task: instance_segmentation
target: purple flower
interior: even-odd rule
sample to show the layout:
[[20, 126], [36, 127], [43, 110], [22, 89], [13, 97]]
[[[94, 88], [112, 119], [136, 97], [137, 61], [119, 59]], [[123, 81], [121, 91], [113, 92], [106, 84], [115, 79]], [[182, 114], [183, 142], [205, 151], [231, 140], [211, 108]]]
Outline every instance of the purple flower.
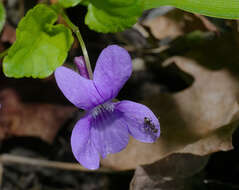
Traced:
[[74, 59], [74, 63], [75, 63], [80, 74], [82, 76], [89, 79], [89, 75], [86, 67], [84, 57], [82, 56], [78, 56], [80, 57], [75, 57]]
[[100, 156], [104, 158], [109, 154], [115, 153], [119, 152], [127, 146], [130, 135], [141, 142], [152, 143], [156, 141], [160, 134], [160, 128], [158, 120], [150, 109], [143, 105], [127, 100], [116, 102], [112, 102], [112, 101], [129, 78], [132, 72], [132, 65], [130, 56], [126, 50], [116, 45], [111, 45], [104, 49], [100, 55], [97, 62], [92, 80], [83, 77], [77, 73], [63, 66], [56, 69], [55, 76], [58, 86], [71, 103], [72, 103], [77, 107], [86, 110], [85, 116], [77, 122], [72, 132], [71, 141], [72, 150], [75, 157], [84, 167], [91, 169], [95, 169], [99, 168]]

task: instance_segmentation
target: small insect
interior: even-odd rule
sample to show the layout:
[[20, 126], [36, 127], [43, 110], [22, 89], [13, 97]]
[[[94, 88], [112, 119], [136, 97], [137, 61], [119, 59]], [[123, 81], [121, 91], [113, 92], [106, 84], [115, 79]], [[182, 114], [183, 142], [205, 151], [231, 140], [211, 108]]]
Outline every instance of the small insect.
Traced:
[[144, 124], [145, 130], [149, 131], [153, 133], [157, 133], [158, 131], [158, 130], [155, 126], [150, 118], [146, 117], [144, 117]]

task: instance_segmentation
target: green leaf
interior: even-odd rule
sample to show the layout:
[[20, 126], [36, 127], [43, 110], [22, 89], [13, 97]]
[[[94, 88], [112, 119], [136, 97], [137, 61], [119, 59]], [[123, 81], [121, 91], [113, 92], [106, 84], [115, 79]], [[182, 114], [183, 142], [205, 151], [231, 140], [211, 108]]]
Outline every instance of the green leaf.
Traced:
[[138, 18], [142, 14], [143, 10], [143, 4], [141, 0], [106, 0], [102, 1], [96, 0], [90, 0], [90, 2], [88, 5], [88, 12], [86, 16], [85, 22], [90, 28], [99, 32], [105, 32], [103, 33], [114, 32], [122, 31], [126, 28], [130, 27], [137, 22]]
[[[88, 10], [85, 21], [90, 28], [99, 32], [105, 32], [103, 33], [112, 32], [116, 32], [124, 30], [124, 29], [132, 26], [142, 14], [143, 10], [147, 10], [152, 8], [156, 8], [162, 6], [170, 5], [187, 11], [209, 16], [221, 18], [234, 19], [239, 19], [239, 0], [102, 0], [104, 1], [96, 0], [87, 0]], [[80, 3], [84, 4], [84, 0]]]
[[169, 5], [191, 12], [213, 17], [231, 19], [239, 19], [239, 0], [144, 0], [145, 4], [144, 3], [144, 8], [145, 10], [158, 7], [160, 6]]
[[59, 4], [66, 8], [71, 7], [73, 7], [80, 3], [82, 0], [59, 0], [59, 2], [58, 0]]
[[43, 78], [51, 75], [56, 68], [62, 65], [67, 56], [67, 53], [73, 43], [73, 39], [71, 31], [63, 25], [58, 24], [54, 26], [54, 24], [58, 17], [56, 13], [50, 8], [45, 5], [40, 4], [28, 12], [26, 16], [21, 20], [16, 31], [16, 40], [9, 50], [8, 55], [4, 58], [3, 63], [3, 70], [6, 76], [18, 78], [23, 77]]
[[1, 32], [3, 27], [5, 23], [6, 15], [4, 7], [2, 3], [0, 1], [0, 32]]

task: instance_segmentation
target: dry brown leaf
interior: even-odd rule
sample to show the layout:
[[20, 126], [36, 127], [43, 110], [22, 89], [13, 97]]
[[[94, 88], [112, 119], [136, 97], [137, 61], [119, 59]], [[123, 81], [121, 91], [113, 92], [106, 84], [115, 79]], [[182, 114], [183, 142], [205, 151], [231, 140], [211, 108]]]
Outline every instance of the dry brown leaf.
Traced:
[[199, 18], [203, 23], [204, 25], [208, 30], [209, 31], [214, 32], [218, 34], [219, 34], [219, 31], [215, 24], [210, 21], [209, 22], [209, 18], [208, 20], [205, 16], [197, 14], [196, 14], [194, 15]]
[[3, 32], [1, 37], [1, 41], [4, 42], [14, 43], [16, 39], [16, 29], [9, 24], [7, 22], [4, 27]]
[[173, 154], [168, 157], [161, 160], [151, 165], [145, 166], [139, 166], [136, 170], [133, 178], [130, 185], [130, 190], [157, 190], [161, 189], [166, 190], [185, 190], [185, 189], [189, 190], [193, 189], [194, 184], [192, 182], [191, 178], [196, 174], [202, 170], [206, 165], [209, 157], [204, 157], [196, 156], [189, 154]]
[[175, 62], [179, 68], [195, 77], [195, 81], [192, 86], [180, 92], [173, 94], [159, 94], [152, 97], [147, 97], [143, 103], [147, 105], [153, 110], [156, 115], [160, 116], [161, 129], [162, 133], [158, 141], [153, 144], [142, 143], [132, 138], [131, 138], [128, 147], [118, 154], [110, 155], [102, 161], [103, 166], [120, 170], [133, 169], [140, 165], [152, 163], [176, 152], [184, 152], [203, 155], [222, 150], [224, 151], [232, 148], [231, 139], [232, 133], [239, 123], [239, 109], [238, 102], [239, 82], [228, 70], [221, 70], [215, 71], [209, 70], [198, 64], [194, 60], [182, 57], [173, 57], [164, 64]]
[[[210, 21], [206, 22], [207, 19], [200, 17], [194, 15], [177, 9], [173, 9], [173, 10], [164, 15], [143, 21], [143, 25], [149, 27], [149, 28], [154, 36], [156, 38], [160, 40], [168, 37], [173, 39], [186, 33], [193, 32], [191, 31], [197, 30], [206, 31], [210, 28], [211, 30], [213, 24], [209, 22]], [[209, 23], [210, 23], [210, 27], [209, 28]]]
[[76, 109], [70, 106], [65, 106], [45, 104], [25, 104], [21, 102], [18, 98], [17, 94], [13, 90], [9, 89], [4, 90], [0, 91], [0, 102], [1, 106], [0, 113], [0, 141], [11, 136], [33, 136], [38, 137], [47, 142], [51, 143], [56, 135], [59, 129], [62, 125], [73, 113]]
[[179, 36], [184, 34], [183, 29], [183, 22], [177, 22], [177, 21], [172, 19], [166, 15], [164, 15], [148, 20], [147, 19], [144, 23], [143, 21], [143, 25], [149, 27], [153, 35], [158, 39], [162, 39], [168, 37], [175, 38]]

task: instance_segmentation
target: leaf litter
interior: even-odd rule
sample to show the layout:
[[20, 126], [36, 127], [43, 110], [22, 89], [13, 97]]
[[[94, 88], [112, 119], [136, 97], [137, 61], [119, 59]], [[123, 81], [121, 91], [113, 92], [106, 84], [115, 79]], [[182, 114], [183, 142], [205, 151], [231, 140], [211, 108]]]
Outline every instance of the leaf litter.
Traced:
[[[127, 149], [120, 153], [112, 156], [102, 162], [102, 166], [116, 171], [133, 169], [137, 168], [134, 179], [131, 183], [131, 189], [141, 189], [135, 187], [139, 185], [143, 187], [148, 185], [147, 179], [152, 177], [146, 176], [147, 180], [139, 183], [137, 180], [140, 169], [143, 170], [148, 167], [149, 175], [150, 176], [154, 170], [156, 176], [161, 175], [158, 169], [153, 170], [153, 167], [157, 165], [161, 166], [165, 164], [165, 160], [169, 160], [169, 166], [181, 159], [183, 160], [190, 157], [189, 162], [185, 163], [190, 163], [195, 159], [205, 159], [202, 164], [198, 164], [199, 169], [196, 168], [192, 175], [185, 176], [190, 178], [202, 170], [206, 164], [208, 157], [197, 157], [190, 154], [203, 155], [207, 155], [220, 150], [226, 151], [232, 149], [232, 135], [238, 125], [238, 105], [237, 101], [238, 89], [238, 79], [236, 73], [238, 55], [235, 53], [238, 49], [238, 41], [232, 24], [228, 22], [221, 28], [216, 25], [220, 32], [219, 36], [213, 34], [217, 31], [209, 32], [213, 38], [201, 38], [198, 43], [189, 38], [190, 46], [185, 43], [173, 43], [179, 40], [188, 40], [188, 34], [197, 29], [201, 30], [203, 35], [212, 30], [205, 21], [191, 14], [188, 18], [192, 17], [192, 24], [196, 19], [200, 27], [196, 23], [196, 28], [190, 29], [180, 28], [179, 33], [172, 33], [169, 37], [173, 39], [172, 41], [166, 41], [170, 47], [160, 54], [147, 52], [143, 53], [145, 42], [133, 50], [134, 56], [143, 57], [145, 66], [143, 71], [135, 72], [133, 77], [126, 88], [137, 88], [142, 90], [148, 82], [151, 92], [137, 95], [131, 89], [129, 97], [133, 100], [138, 99], [151, 108], [160, 118], [162, 129], [162, 136], [155, 144], [147, 145], [137, 142], [132, 139]], [[169, 85], [154, 73], [157, 73], [174, 64], [178, 68], [192, 77], [193, 81], [186, 88], [172, 92]], [[42, 189], [41, 184], [47, 177], [62, 173], [42, 168], [40, 173], [43, 178], [39, 178], [37, 172], [32, 171], [25, 169], [28, 174], [29, 183], [24, 187], [33, 187], [37, 189]], [[63, 189], [71, 187], [75, 190], [81, 186], [73, 180], [86, 178], [90, 181], [92, 176], [88, 178], [84, 175], [77, 179], [75, 174], [63, 173], [60, 179], [67, 179], [71, 175], [72, 181], [65, 180], [61, 183], [58, 181], [53, 184], [47, 184], [47, 187], [56, 187], [57, 183], [61, 184]], [[55, 136], [54, 144], [59, 141], [59, 131], [64, 121], [57, 124], [52, 135], [33, 134], [34, 126], [30, 126], [31, 130], [25, 134], [21, 134], [18, 132], [12, 135], [24, 135], [37, 136], [48, 142], [52, 142]], [[18, 105], [13, 109], [14, 114], [9, 115], [13, 118], [18, 118], [17, 110], [27, 109], [23, 112], [34, 112], [34, 105], [22, 102], [17, 98], [13, 98], [14, 105]], [[3, 178], [8, 185], [11, 184], [9, 177], [5, 174], [10, 172], [10, 176], [15, 176], [13, 167], [4, 167]], [[99, 178], [106, 183], [102, 186], [98, 185], [103, 188], [109, 189], [108, 177]], [[36, 107], [44, 107], [36, 109], [46, 109], [54, 110], [51, 106], [40, 103]], [[70, 154], [68, 146], [68, 151], [61, 153], [62, 157], [54, 158], [65, 160], [66, 156]], [[175, 176], [175, 168], [166, 167], [171, 174]], [[165, 35], [155, 44], [160, 46], [160, 42], [169, 36]], [[153, 183], [154, 185], [162, 182], [158, 178]], [[187, 167], [183, 165], [180, 171], [185, 172]], [[18, 177], [25, 173], [18, 169]], [[181, 22], [185, 22], [185, 16], [180, 16]], [[182, 156], [176, 153], [189, 153]], [[142, 85], [137, 83], [143, 78]], [[122, 92], [120, 96], [125, 96], [126, 92]], [[39, 114], [33, 117], [32, 113], [32, 118], [39, 118]], [[134, 38], [133, 34], [127, 41], [130, 43], [130, 38]], [[187, 181], [184, 183], [180, 182], [176, 184], [184, 185]], [[192, 27], [193, 26], [182, 24], [182, 26]], [[117, 37], [113, 37], [118, 41], [122, 40]], [[180, 10], [178, 14], [185, 14]], [[40, 180], [33, 183], [33, 179]], [[86, 186], [89, 190], [90, 182]], [[152, 47], [151, 45], [147, 44], [147, 48]], [[156, 188], [149, 185], [150, 189]], [[40, 122], [44, 130], [44, 124]], [[56, 149], [62, 149], [61, 145]], [[227, 30], [228, 26], [232, 32]], [[71, 157], [70, 159], [66, 161], [73, 161]], [[28, 180], [22, 177], [23, 181]], [[158, 90], [151, 89], [156, 87]], [[167, 19], [162, 22], [168, 22]], [[177, 25], [177, 22], [171, 22]], [[105, 39], [103, 35], [100, 38]], [[137, 80], [133, 81], [135, 76]], [[224, 30], [225, 33], [220, 34]], [[15, 121], [10, 119], [7, 121]], [[13, 177], [14, 180], [18, 179]]]

